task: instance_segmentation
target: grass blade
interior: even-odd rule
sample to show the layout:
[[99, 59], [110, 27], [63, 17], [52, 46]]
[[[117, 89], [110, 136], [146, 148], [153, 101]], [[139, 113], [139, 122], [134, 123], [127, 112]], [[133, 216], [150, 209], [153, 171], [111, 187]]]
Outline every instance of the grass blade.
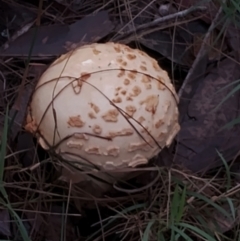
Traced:
[[6, 112], [4, 121], [4, 125], [1, 141], [0, 158], [0, 181], [3, 181], [3, 177], [5, 162], [6, 151], [7, 145], [8, 128], [8, 116], [9, 108], [7, 105]]
[[193, 241], [193, 239], [192, 239], [182, 230], [177, 227], [172, 225], [171, 228], [172, 229], [177, 233], [183, 237], [186, 241]]
[[142, 241], [148, 241], [149, 239], [149, 234], [152, 226], [155, 222], [157, 220], [151, 220], [148, 224], [144, 232], [143, 236]]
[[227, 197], [226, 199], [229, 205], [233, 219], [236, 220], [236, 210], [235, 212], [236, 208], [234, 206], [232, 199]]
[[198, 234], [202, 237], [209, 241], [217, 241], [216, 239], [208, 234], [202, 230], [201, 230], [197, 227], [193, 226], [189, 224], [183, 223], [179, 223], [178, 226], [189, 229]]
[[178, 212], [178, 203], [180, 198], [179, 195], [179, 187], [180, 186], [176, 185], [173, 196], [171, 204], [171, 213], [170, 217], [171, 217], [170, 223], [173, 225], [176, 219]]
[[240, 84], [238, 85], [227, 94], [220, 102], [214, 109], [215, 112], [228, 98], [229, 98], [236, 92], [239, 90], [240, 90]]
[[176, 221], [177, 223], [181, 221], [184, 211], [185, 204], [186, 198], [186, 185], [184, 185], [184, 189], [183, 189], [179, 204], [178, 213], [176, 219]]
[[187, 191], [187, 194], [195, 197], [199, 199], [200, 199], [206, 203], [210, 205], [216, 209], [224, 215], [229, 218], [231, 218], [231, 217], [227, 211], [223, 208], [208, 198], [207, 197], [195, 192]]
[[231, 187], [231, 179], [230, 170], [228, 165], [225, 159], [221, 153], [216, 149], [215, 149], [218, 155], [222, 161], [224, 165], [226, 170], [227, 180], [227, 189], [228, 191]]

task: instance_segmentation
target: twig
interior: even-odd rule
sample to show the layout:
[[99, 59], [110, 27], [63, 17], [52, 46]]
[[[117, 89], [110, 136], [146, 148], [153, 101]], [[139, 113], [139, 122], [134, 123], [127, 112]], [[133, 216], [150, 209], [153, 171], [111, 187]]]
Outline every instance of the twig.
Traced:
[[180, 99], [187, 84], [189, 84], [189, 83], [193, 76], [192, 76], [194, 72], [198, 65], [198, 64], [202, 58], [207, 52], [207, 48], [206, 47], [209, 39], [211, 35], [211, 33], [215, 27], [220, 15], [222, 12], [222, 7], [220, 7], [208, 30], [204, 38], [200, 49], [194, 61], [192, 66], [189, 71], [178, 93], [179, 99]]
[[[207, 7], [203, 6], [193, 6], [185, 10], [175, 13], [162, 17], [160, 17], [156, 19], [151, 22], [144, 24], [138, 26], [134, 29], [124, 32], [124, 35], [129, 35], [134, 33], [137, 31], [145, 29], [156, 26], [157, 25], [161, 23], [165, 23], [169, 21], [169, 20], [173, 20], [176, 18], [182, 18], [186, 16], [191, 13], [195, 12], [196, 11], [203, 11], [207, 9]], [[112, 39], [115, 41], [122, 37], [123, 36], [120, 36]], [[118, 30], [121, 31], [128, 25], [125, 25], [122, 29]]]

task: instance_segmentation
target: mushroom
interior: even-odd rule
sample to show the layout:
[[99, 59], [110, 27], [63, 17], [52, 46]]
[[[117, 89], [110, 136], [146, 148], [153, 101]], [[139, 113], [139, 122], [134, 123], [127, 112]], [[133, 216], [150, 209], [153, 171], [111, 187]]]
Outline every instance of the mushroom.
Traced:
[[81, 167], [87, 165], [94, 169], [96, 166], [106, 171], [127, 168], [132, 168], [146, 163], [166, 146], [169, 146], [180, 129], [178, 121], [178, 98], [167, 72], [158, 65], [157, 61], [138, 49], [134, 49], [122, 44], [109, 42], [104, 44], [100, 43], [89, 44], [78, 48], [63, 55], [56, 59], [42, 75], [37, 84], [29, 106], [29, 111], [25, 128], [36, 135], [41, 146], [47, 150], [51, 148], [64, 159]]

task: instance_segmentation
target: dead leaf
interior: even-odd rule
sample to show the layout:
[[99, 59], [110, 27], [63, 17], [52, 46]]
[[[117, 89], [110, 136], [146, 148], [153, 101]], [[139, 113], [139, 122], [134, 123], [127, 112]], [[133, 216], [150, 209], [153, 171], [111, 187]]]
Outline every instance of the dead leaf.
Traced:
[[[227, 47], [226, 43], [222, 37], [219, 37], [219, 33], [217, 30], [213, 30], [210, 34], [210, 36], [208, 39], [206, 45], [207, 43], [208, 52], [207, 50], [208, 58], [211, 62], [212, 61], [220, 60], [221, 57], [223, 52], [226, 53], [227, 51]], [[205, 34], [199, 33], [197, 33], [193, 35], [193, 48], [194, 56], [196, 57], [203, 43], [203, 39], [204, 41]]]
[[234, 202], [234, 210], [236, 210], [235, 214], [235, 218], [231, 216], [232, 212], [228, 204], [225, 205], [221, 205], [221, 209], [222, 208], [231, 215], [228, 217], [221, 213], [219, 210], [215, 209], [211, 212], [211, 216], [208, 217], [208, 222], [210, 229], [216, 232], [216, 231], [223, 234], [224, 233], [234, 228], [234, 226], [238, 225], [240, 220], [240, 216], [239, 205], [237, 208], [237, 204], [238, 203]]
[[[37, 30], [37, 32], [35, 28], [29, 30], [29, 31], [18, 38], [13, 42], [9, 44], [9, 48], [5, 50], [0, 51], [0, 56], [15, 56], [28, 57], [31, 48], [31, 44], [34, 37], [35, 39], [32, 51], [32, 59], [37, 57], [58, 56], [67, 52], [69, 46], [79, 46], [87, 43], [99, 41], [102, 38], [109, 34], [113, 28], [113, 24], [109, 21], [108, 14], [106, 11], [102, 11], [95, 14], [89, 15], [76, 22], [71, 25], [60, 25], [40, 26]], [[100, 23], [102, 24], [95, 24]]]
[[[184, 166], [195, 172], [199, 172], [214, 167], [222, 165], [222, 161], [217, 154], [216, 149], [220, 152], [227, 161], [229, 161], [236, 155], [240, 148], [240, 142], [238, 141], [240, 133], [240, 126], [236, 125], [230, 130], [226, 130], [218, 131], [226, 124], [239, 116], [240, 93], [238, 91], [225, 102], [221, 106], [217, 111], [213, 111], [216, 107], [231, 90], [235, 86], [223, 90], [217, 93], [220, 89], [231, 83], [235, 80], [240, 78], [240, 68], [237, 62], [230, 59], [226, 58], [213, 68], [209, 73], [199, 84], [195, 89], [195, 93], [187, 107], [187, 113], [180, 112], [184, 115], [181, 120], [181, 130], [178, 136], [178, 146], [176, 152], [176, 157], [175, 162]], [[187, 105], [187, 102], [181, 102], [180, 106], [184, 104]]]
[[173, 28], [165, 31], [161, 30], [153, 32], [142, 37], [139, 40], [140, 43], [149, 48], [158, 52], [170, 60], [180, 65], [185, 66], [191, 67], [193, 62], [195, 58], [194, 47], [194, 35], [199, 34], [204, 35], [207, 31], [209, 27], [204, 26], [201, 21], [197, 20], [181, 25], [181, 27], [176, 26], [175, 31], [174, 42], [172, 37]]

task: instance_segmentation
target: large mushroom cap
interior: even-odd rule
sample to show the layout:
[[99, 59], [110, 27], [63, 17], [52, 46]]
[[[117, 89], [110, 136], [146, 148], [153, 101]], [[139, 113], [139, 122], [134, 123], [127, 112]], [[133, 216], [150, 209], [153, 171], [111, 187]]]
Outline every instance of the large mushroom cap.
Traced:
[[60, 154], [64, 159], [73, 160], [83, 163], [89, 162], [107, 169], [111, 169], [123, 167], [132, 167], [145, 163], [154, 156], [164, 147], [170, 144], [180, 128], [178, 122], [177, 96], [166, 71], [160, 68], [156, 60], [139, 50], [130, 48], [124, 45], [115, 43], [107, 43], [105, 44], [92, 44], [83, 46], [60, 57], [44, 72], [38, 82], [30, 104], [30, 114], [28, 118], [26, 128], [37, 133], [38, 139], [43, 148], [47, 149], [54, 146], [56, 153]]

